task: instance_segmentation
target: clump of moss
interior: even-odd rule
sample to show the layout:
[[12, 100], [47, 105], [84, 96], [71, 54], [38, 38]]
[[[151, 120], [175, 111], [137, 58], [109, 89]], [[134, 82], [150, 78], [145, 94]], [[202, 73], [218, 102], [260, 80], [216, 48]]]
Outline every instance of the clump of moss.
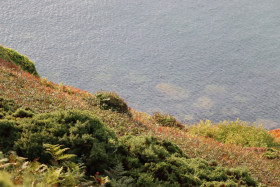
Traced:
[[39, 75], [36, 70], [34, 63], [28, 58], [27, 57], [22, 55], [16, 51], [12, 49], [4, 47], [5, 46], [0, 45], [0, 58], [1, 58], [6, 61], [9, 62], [13, 63], [18, 66], [24, 71], [29, 72], [29, 73], [35, 75], [33, 76], [39, 77]]
[[162, 114], [161, 112], [157, 112], [153, 114], [153, 118], [156, 122], [157, 123], [163, 126], [170, 127], [177, 127], [181, 128], [185, 127], [173, 116], [168, 114]]
[[125, 113], [129, 114], [129, 109], [127, 105], [123, 99], [117, 94], [114, 92], [98, 91], [94, 96], [94, 105], [96, 105], [100, 107], [100, 108], [104, 110], [108, 110], [111, 109], [112, 111], [116, 111], [119, 113]]

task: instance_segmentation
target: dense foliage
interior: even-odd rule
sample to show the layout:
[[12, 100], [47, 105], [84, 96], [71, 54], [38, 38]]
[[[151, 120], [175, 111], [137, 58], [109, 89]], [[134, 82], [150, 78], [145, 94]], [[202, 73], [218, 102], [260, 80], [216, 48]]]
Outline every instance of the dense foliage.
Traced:
[[107, 110], [112, 109], [110, 110], [116, 111], [120, 113], [129, 113], [128, 107], [127, 105], [121, 97], [117, 94], [113, 92], [110, 92], [100, 91], [95, 94], [94, 104], [98, 106], [102, 109]]
[[178, 121], [177, 120], [174, 116], [167, 114], [163, 114], [159, 112], [155, 112], [152, 117], [153, 117], [153, 118], [156, 122], [157, 123], [163, 126], [172, 127], [176, 127], [183, 128], [184, 126]]
[[82, 164], [79, 164], [69, 161], [69, 158], [77, 156], [76, 155], [64, 153], [69, 149], [67, 148], [62, 149], [60, 145], [52, 145], [48, 144], [44, 145], [52, 158], [51, 161], [55, 164], [51, 165], [42, 164], [35, 160], [31, 162], [26, 159], [27, 158], [20, 157], [14, 152], [10, 152], [9, 155], [5, 155], [0, 151], [0, 187], [13, 187], [17, 186], [28, 187], [32, 186], [33, 187], [61, 186], [88, 186], [94, 182], [92, 181], [86, 180], [85, 175], [83, 170], [84, 168]]
[[4, 118], [7, 115], [12, 113], [18, 108], [20, 108], [15, 104], [14, 100], [8, 99], [6, 99], [0, 96], [0, 119]]
[[236, 145], [240, 144], [247, 147], [273, 147], [279, 145], [274, 140], [273, 136], [266, 130], [263, 127], [259, 126], [252, 125], [247, 122], [243, 122], [239, 120], [233, 121], [225, 121], [214, 125], [211, 121], [207, 120], [206, 121], [202, 121], [198, 124], [196, 126], [192, 126], [188, 129], [191, 133], [205, 136], [217, 140], [221, 142], [232, 144], [236, 144]]
[[[45, 143], [56, 144], [60, 144], [70, 148], [72, 153], [78, 155], [76, 161], [84, 163], [87, 167], [87, 171], [93, 173], [91, 172], [101, 171], [106, 168], [115, 164], [115, 153], [117, 140], [115, 134], [94, 115], [86, 111], [70, 110], [68, 111], [60, 111], [52, 113], [38, 114], [32, 117], [26, 118], [6, 119], [0, 120], [0, 145], [2, 150], [6, 152], [9, 150], [15, 150], [20, 155], [28, 158], [32, 160], [39, 157], [41, 162], [46, 163], [50, 160], [49, 154], [44, 150], [43, 145]], [[18, 114], [17, 110], [14, 114]]]
[[198, 158], [192, 159], [185, 155], [178, 146], [168, 141], [160, 141], [155, 138], [147, 136], [142, 136], [138, 137], [132, 136], [126, 136], [121, 138], [120, 143], [120, 150], [123, 156], [122, 161], [130, 176], [136, 179], [135, 185], [138, 186], [213, 186], [218, 184], [220, 186], [239, 186], [243, 185], [248, 186], [256, 186], [258, 183], [251, 178], [246, 170], [240, 169], [227, 169], [220, 167], [219, 168], [215, 162], [207, 162], [206, 160]]
[[[225, 169], [201, 159], [191, 159], [186, 155], [182, 151], [179, 147], [168, 141], [160, 141], [154, 137], [144, 136], [123, 136], [119, 142], [114, 133], [95, 116], [91, 112], [77, 110], [61, 111], [50, 113], [36, 114], [21, 108], [13, 108], [14, 104], [11, 100], [2, 99], [2, 108], [9, 108], [10, 113], [4, 119], [0, 120], [1, 128], [1, 136], [0, 140], [1, 149], [6, 153], [10, 150], [14, 150], [20, 155], [26, 157], [30, 160], [39, 159], [40, 162], [53, 165], [57, 167], [61, 159], [71, 158], [73, 154], [78, 156], [71, 159], [76, 163], [83, 163], [87, 168], [88, 174], [93, 174], [98, 171], [102, 173], [110, 168], [116, 166], [120, 161], [124, 166], [124, 176], [109, 175], [112, 180], [107, 184], [114, 184], [123, 183], [132, 184], [138, 186], [151, 186], [155, 185], [168, 186], [192, 186], [209, 185], [213, 182], [220, 182], [220, 184], [251, 185], [256, 185], [256, 181], [251, 178], [246, 171]], [[60, 144], [70, 148], [68, 155], [56, 155], [68, 149], [60, 151], [60, 146], [55, 146], [55, 144]], [[49, 172], [63, 172], [59, 168], [53, 169]], [[70, 168], [66, 171], [72, 171]]]
[[29, 59], [27, 57], [20, 54], [16, 51], [12, 49], [4, 47], [5, 46], [0, 45], [0, 58], [8, 62], [11, 62], [18, 66], [23, 70], [30, 73], [31, 74], [36, 75], [34, 76], [39, 77], [39, 75], [36, 70], [34, 63]]

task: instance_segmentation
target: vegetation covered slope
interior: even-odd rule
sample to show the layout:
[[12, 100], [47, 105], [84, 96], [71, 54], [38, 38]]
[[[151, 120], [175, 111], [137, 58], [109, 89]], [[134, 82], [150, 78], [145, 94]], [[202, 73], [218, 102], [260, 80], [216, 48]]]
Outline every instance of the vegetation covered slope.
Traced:
[[[10, 149], [16, 152], [12, 154], [10, 152], [10, 162], [1, 166], [4, 170], [9, 172], [13, 176], [10, 180], [21, 185], [44, 182], [50, 186], [53, 184], [60, 186], [83, 186], [83, 183], [77, 184], [76, 181], [84, 180], [89, 182], [93, 182], [88, 178], [95, 173], [105, 174], [106, 170], [119, 166], [124, 166], [121, 172], [126, 174], [122, 176], [113, 176], [109, 173], [110, 179], [104, 182], [108, 185], [117, 186], [119, 177], [127, 177], [128, 179], [120, 182], [123, 186], [129, 182], [134, 186], [211, 186], [215, 185], [236, 186], [257, 186], [258, 182], [252, 178], [246, 170], [242, 169], [228, 169], [218, 166], [215, 161], [208, 162], [200, 158], [191, 158], [182, 152], [180, 148], [174, 144], [168, 141], [149, 136], [123, 136], [118, 139], [113, 131], [97, 117], [89, 111], [73, 110], [65, 110], [49, 113], [35, 114], [28, 108], [26, 109], [17, 107], [13, 101], [1, 98], [1, 110], [3, 114], [0, 121], [0, 140], [1, 150], [8, 155]], [[23, 178], [21, 170], [25, 170], [34, 172], [33, 164], [44, 168], [48, 172], [41, 172], [42, 178], [30, 175]], [[35, 161], [31, 163], [26, 161], [24, 164], [19, 164], [19, 168], [7, 168], [7, 166], [13, 165], [15, 160], [19, 159], [16, 154]], [[67, 149], [60, 149], [60, 145], [66, 146], [71, 154], [65, 155], [59, 155]], [[71, 163], [67, 160], [58, 167], [58, 161], [67, 158], [72, 158]], [[47, 166], [36, 163], [37, 160]], [[82, 165], [84, 168], [84, 173], [82, 170]], [[4, 173], [0, 171], [0, 176]], [[75, 181], [71, 179], [77, 177]], [[112, 173], [117, 171], [113, 169]], [[53, 179], [53, 175], [57, 176]], [[20, 177], [20, 181], [16, 180]]]
[[16, 65], [22, 69], [23, 70], [32, 74], [37, 77], [39, 77], [39, 75], [36, 70], [34, 63], [28, 58], [27, 57], [20, 54], [16, 51], [12, 49], [4, 47], [5, 46], [0, 45], [0, 58], [5, 61], [8, 62], [12, 63]]
[[[226, 144], [204, 136], [190, 134], [187, 128], [182, 129], [181, 124], [169, 126], [165, 124], [161, 125], [162, 117], [160, 121], [158, 112], [153, 118], [147, 114], [138, 112], [131, 109], [126, 109], [119, 112], [118, 108], [108, 108], [110, 98], [105, 98], [98, 93], [98, 97], [87, 92], [72, 87], [55, 84], [43, 78], [39, 78], [31, 74], [11, 65], [2, 59], [0, 62], [0, 95], [4, 98], [13, 100], [15, 105], [17, 105], [16, 109], [2, 109], [2, 120], [7, 120], [18, 125], [16, 127], [28, 124], [36, 124], [35, 119], [41, 119], [41, 115], [46, 116], [50, 114], [40, 114], [48, 112], [56, 112], [59, 110], [70, 110], [74, 109], [83, 111], [87, 111], [101, 120], [101, 122], [113, 129], [117, 136], [123, 144], [120, 148], [121, 152], [118, 159], [124, 163], [124, 169], [128, 172], [127, 176], [135, 177], [134, 183], [149, 182], [149, 179], [142, 176], [146, 181], [140, 180], [140, 175], [142, 171], [147, 171], [155, 173], [156, 168], [168, 171], [168, 164], [173, 158], [165, 159], [163, 164], [161, 159], [153, 165], [142, 165], [136, 160], [144, 160], [136, 156], [138, 152], [126, 152], [125, 146], [131, 147], [129, 140], [125, 135], [141, 136], [146, 135], [156, 137], [155, 142], [170, 141], [178, 145], [182, 153], [178, 152], [178, 154], [184, 154], [188, 156], [173, 162], [175, 164], [176, 162], [189, 163], [183, 159], [194, 158], [201, 158], [205, 160], [199, 163], [208, 163], [207, 169], [215, 159], [219, 167], [227, 167], [221, 170], [226, 173], [227, 168], [247, 167], [253, 178], [248, 181], [256, 180], [269, 186], [280, 186], [280, 163], [279, 158], [270, 159], [263, 156], [267, 148], [251, 147], [243, 147], [242, 145]], [[19, 111], [15, 115], [18, 106], [24, 110], [33, 112], [29, 118], [21, 120]], [[129, 164], [133, 163], [139, 166], [138, 170], [134, 171], [130, 169]], [[106, 108], [100, 106], [100, 98], [106, 101]], [[249, 176], [246, 172], [238, 178], [243, 178], [238, 184], [242, 184], [245, 176]], [[195, 181], [203, 181], [197, 184], [206, 184], [207, 180], [201, 180], [203, 178], [199, 177]], [[154, 180], [158, 177], [155, 175], [152, 182], [159, 182], [165, 180]], [[244, 185], [256, 185], [256, 183], [244, 183]], [[164, 150], [160, 146], [157, 154]], [[150, 144], [153, 148], [160, 143]], [[149, 149], [143, 148], [148, 156]], [[150, 152], [152, 158], [155, 158], [155, 153]], [[199, 175], [193, 170], [192, 176]], [[228, 181], [228, 183], [233, 182], [238, 183], [237, 178], [236, 181]], [[122, 102], [119, 97], [116, 101]], [[130, 155], [128, 158], [121, 155]], [[24, 138], [15, 136], [20, 140]], [[227, 181], [223, 177], [222, 181]], [[5, 106], [11, 106], [6, 103]], [[20, 155], [24, 153], [19, 151]], [[79, 152], [73, 152], [75, 155]], [[218, 179], [213, 181], [219, 182]], [[150, 163], [146, 160], [145, 163]], [[108, 173], [107, 176], [112, 176]], [[116, 180], [116, 183], [120, 181]], [[71, 145], [66, 146], [71, 147]]]

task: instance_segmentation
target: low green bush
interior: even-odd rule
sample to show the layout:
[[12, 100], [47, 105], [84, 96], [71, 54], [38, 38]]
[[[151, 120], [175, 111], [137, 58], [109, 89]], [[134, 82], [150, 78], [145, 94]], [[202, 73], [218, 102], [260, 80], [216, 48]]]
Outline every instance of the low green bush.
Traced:
[[11, 150], [14, 144], [14, 143], [19, 137], [20, 136], [18, 132], [18, 126], [17, 126], [15, 121], [13, 120], [1, 119], [0, 122], [0, 145], [1, 151], [7, 152]]
[[116, 157], [117, 139], [114, 132], [105, 125], [95, 116], [88, 111], [70, 110], [68, 111], [59, 111], [52, 113], [37, 114], [30, 118], [19, 118], [15, 121], [11, 120], [0, 120], [0, 134], [3, 135], [0, 139], [0, 146], [3, 151], [14, 150], [20, 155], [32, 160], [38, 158], [39, 158], [42, 163], [48, 163], [50, 159], [50, 155], [44, 150], [43, 145], [44, 143], [65, 145], [71, 149], [70, 153], [77, 155], [76, 161], [84, 163], [87, 167], [87, 171], [90, 172], [102, 171], [112, 166], [117, 162]]
[[25, 109], [21, 108], [17, 109], [12, 115], [13, 117], [24, 118], [29, 118], [34, 116], [34, 112], [33, 112], [30, 110]]
[[3, 115], [6, 115], [7, 113], [11, 114], [11, 113], [15, 112], [15, 109], [16, 111], [19, 107], [14, 101], [14, 100], [4, 98], [0, 96], [0, 113], [1, 111]]
[[163, 114], [159, 112], [155, 112], [157, 113], [154, 113], [152, 117], [153, 117], [153, 118], [156, 122], [157, 123], [163, 126], [170, 127], [176, 127], [183, 128], [183, 125], [178, 121], [177, 120], [174, 116], [167, 114]]
[[0, 113], [0, 119], [3, 119], [6, 115], [2, 110]]
[[135, 179], [135, 186], [208, 186], [212, 186], [219, 182], [220, 187], [231, 183], [234, 186], [238, 186], [242, 185], [247, 186], [256, 186], [257, 182], [251, 178], [246, 170], [242, 169], [228, 169], [219, 167], [213, 161], [209, 162], [203, 159], [198, 158], [192, 159], [187, 156], [188, 155], [183, 154], [179, 147], [172, 143], [167, 141], [160, 141], [155, 138], [147, 136], [141, 136], [137, 137], [129, 136], [125, 136], [120, 139], [120, 145], [119, 150], [122, 156], [122, 161], [125, 168], [128, 172], [128, 175]]
[[34, 76], [39, 77], [39, 75], [36, 70], [34, 63], [29, 59], [25, 56], [22, 55], [16, 51], [12, 49], [4, 47], [5, 46], [0, 45], [0, 58], [1, 58], [6, 61], [9, 62], [13, 63], [18, 66], [23, 70], [30, 73], [31, 74], [36, 75]]
[[13, 120], [4, 119], [8, 116], [13, 114], [18, 108], [18, 107], [13, 100], [2, 98], [4, 97], [0, 97], [0, 151], [9, 151], [13, 145], [15, 140], [18, 138], [18, 129], [15, 121]]
[[240, 145], [247, 147], [271, 147], [278, 146], [278, 143], [274, 141], [273, 136], [265, 129], [261, 126], [256, 126], [247, 122], [238, 120], [234, 121], [225, 121], [214, 125], [210, 120], [202, 121], [198, 124], [196, 126], [192, 126], [188, 128], [189, 132], [194, 134], [201, 135], [212, 138], [218, 141], [225, 143]]
[[279, 151], [273, 148], [268, 148], [262, 155], [264, 158], [273, 159], [279, 158]]
[[129, 114], [129, 110], [127, 105], [124, 101], [119, 95], [114, 92], [110, 92], [100, 91], [94, 95], [94, 105], [96, 105], [100, 107], [100, 108], [104, 110], [108, 110], [111, 109], [112, 111], [116, 111], [119, 113], [125, 113]]

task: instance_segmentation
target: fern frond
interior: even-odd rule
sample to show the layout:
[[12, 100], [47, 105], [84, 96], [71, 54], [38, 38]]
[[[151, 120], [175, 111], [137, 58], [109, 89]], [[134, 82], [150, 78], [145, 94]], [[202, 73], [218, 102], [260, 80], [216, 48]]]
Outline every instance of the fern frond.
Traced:
[[133, 186], [134, 179], [130, 177], [124, 175], [127, 173], [124, 168], [122, 164], [123, 163], [118, 163], [112, 170], [112, 167], [109, 171], [105, 170], [106, 175], [110, 178], [109, 182], [112, 186], [119, 187], [128, 187]]
[[61, 155], [57, 157], [57, 160], [67, 160], [76, 156], [75, 154], [63, 154], [65, 155]]
[[66, 148], [60, 149], [61, 146], [59, 146], [59, 149], [55, 152], [55, 156], [56, 154], [57, 156], [62, 154], [66, 151], [70, 149], [71, 148]]
[[46, 149], [46, 150], [53, 158], [55, 162], [62, 160], [66, 160], [76, 156], [75, 154], [62, 154], [66, 151], [70, 149], [71, 148], [61, 148], [61, 145], [59, 145], [43, 144], [43, 145]]
[[105, 170], [105, 172], [110, 178], [114, 178], [118, 179], [120, 178], [127, 173], [124, 169], [123, 165], [121, 164], [123, 163], [120, 163], [116, 165], [113, 169], [111, 167], [109, 171]]

